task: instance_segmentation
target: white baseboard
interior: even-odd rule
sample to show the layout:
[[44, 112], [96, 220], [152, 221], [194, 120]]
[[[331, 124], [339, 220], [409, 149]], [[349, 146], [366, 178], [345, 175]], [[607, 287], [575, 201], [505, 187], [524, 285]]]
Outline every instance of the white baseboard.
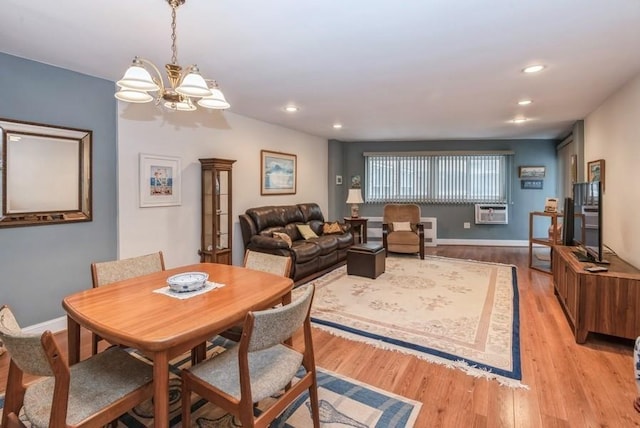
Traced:
[[41, 323], [26, 327], [22, 329], [25, 333], [40, 334], [47, 330], [49, 330], [54, 333], [67, 329], [67, 316], [63, 316], [58, 318], [47, 321]]

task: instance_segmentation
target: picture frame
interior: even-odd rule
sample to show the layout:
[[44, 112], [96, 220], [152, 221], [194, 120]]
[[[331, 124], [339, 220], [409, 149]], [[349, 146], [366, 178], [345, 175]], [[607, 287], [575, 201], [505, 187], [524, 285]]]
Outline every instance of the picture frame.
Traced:
[[341, 185], [343, 184], [343, 180], [341, 175], [336, 175], [336, 185]]
[[600, 159], [598, 160], [588, 162], [587, 167], [587, 178], [588, 182], [600, 181], [603, 192], [605, 188], [605, 159]]
[[524, 179], [522, 180], [521, 181], [521, 189], [531, 190], [533, 189], [538, 190], [543, 189], [543, 180], [539, 179]]
[[545, 176], [546, 168], [543, 166], [519, 166], [518, 174], [519, 178], [544, 178]]
[[177, 157], [140, 153], [139, 158], [139, 201], [140, 207], [176, 206], [181, 204], [181, 159]]
[[265, 150], [261, 150], [261, 195], [281, 195], [296, 194], [297, 178], [297, 155], [285, 153]]

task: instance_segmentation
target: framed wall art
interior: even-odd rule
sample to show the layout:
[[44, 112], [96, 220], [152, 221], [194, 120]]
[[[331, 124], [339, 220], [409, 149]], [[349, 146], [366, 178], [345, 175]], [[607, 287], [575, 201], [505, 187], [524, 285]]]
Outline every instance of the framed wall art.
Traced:
[[520, 166], [518, 172], [519, 178], [545, 178], [545, 166]]
[[543, 189], [543, 180], [539, 179], [525, 179], [521, 180], [521, 189]]
[[139, 169], [140, 177], [139, 181], [140, 199], [140, 207], [172, 206], [181, 204], [181, 182], [180, 178], [181, 168], [180, 158], [175, 157], [146, 154], [141, 153], [139, 159]]
[[588, 162], [587, 166], [588, 180], [589, 182], [600, 181], [603, 192], [605, 188], [605, 159], [600, 159], [594, 161]]
[[297, 156], [293, 154], [261, 150], [261, 195], [283, 195], [296, 193], [297, 169]]

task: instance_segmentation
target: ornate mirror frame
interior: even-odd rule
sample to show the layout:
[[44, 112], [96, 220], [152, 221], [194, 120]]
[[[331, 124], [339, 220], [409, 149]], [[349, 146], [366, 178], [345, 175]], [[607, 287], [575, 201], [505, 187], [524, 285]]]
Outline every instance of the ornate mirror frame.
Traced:
[[1, 196], [0, 227], [14, 227], [92, 221], [92, 131], [26, 122], [0, 118], [0, 168]]

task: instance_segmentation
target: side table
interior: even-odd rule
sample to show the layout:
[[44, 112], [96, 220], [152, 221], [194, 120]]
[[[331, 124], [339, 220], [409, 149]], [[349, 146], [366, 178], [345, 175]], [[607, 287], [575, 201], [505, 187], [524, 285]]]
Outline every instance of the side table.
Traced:
[[344, 217], [344, 221], [346, 224], [350, 224], [353, 230], [358, 230], [359, 237], [359, 241], [356, 243], [362, 244], [367, 243], [367, 226], [368, 218], [358, 217]]

